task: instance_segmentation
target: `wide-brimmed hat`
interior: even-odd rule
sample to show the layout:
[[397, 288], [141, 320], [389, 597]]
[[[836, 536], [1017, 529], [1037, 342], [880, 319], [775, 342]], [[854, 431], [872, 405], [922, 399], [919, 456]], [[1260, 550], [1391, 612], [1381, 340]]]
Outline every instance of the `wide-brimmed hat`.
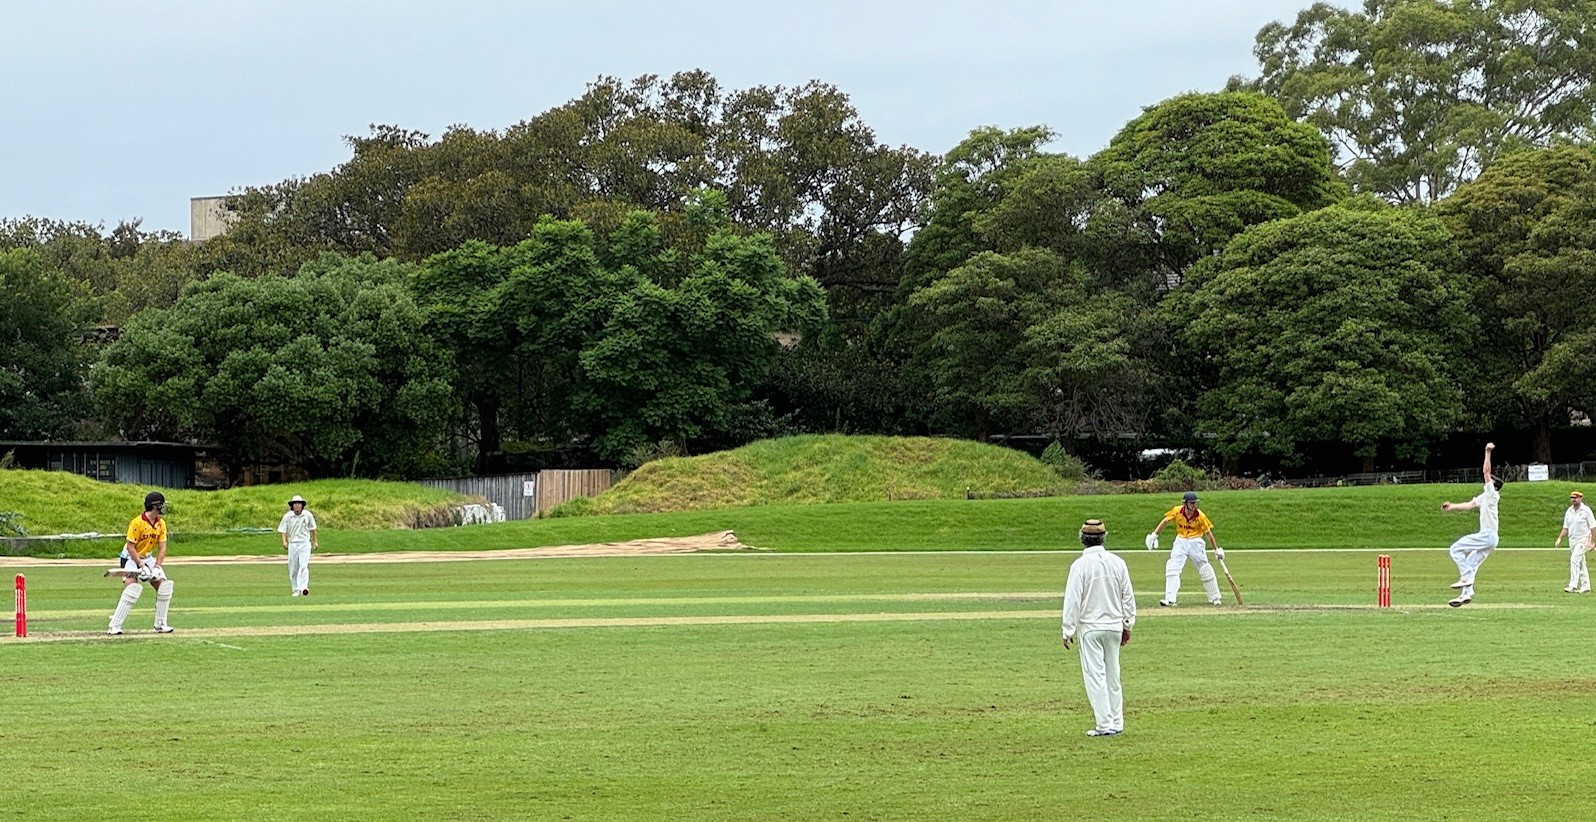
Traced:
[[1583, 499], [1583, 494], [1578, 490], [1573, 490], [1570, 495], [1571, 498], [1578, 498]]
[[306, 500], [301, 496], [296, 494], [289, 499], [288, 503], [290, 507], [295, 503], [306, 504]]
[[1089, 535], [1094, 534], [1098, 535], [1105, 534], [1106, 530], [1102, 522], [1097, 519], [1090, 519], [1085, 521], [1081, 527], [1080, 532]]

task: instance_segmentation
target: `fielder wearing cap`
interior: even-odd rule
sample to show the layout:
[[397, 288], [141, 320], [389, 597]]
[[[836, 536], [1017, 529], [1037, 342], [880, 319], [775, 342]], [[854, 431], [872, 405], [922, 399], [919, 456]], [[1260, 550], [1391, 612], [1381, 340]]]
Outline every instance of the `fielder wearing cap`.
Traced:
[[288, 569], [291, 586], [291, 596], [309, 596], [309, 562], [312, 551], [318, 547], [316, 518], [309, 510], [304, 498], [296, 494], [288, 502], [288, 510], [280, 521], [278, 529], [283, 547], [288, 553]]
[[106, 574], [120, 573], [124, 586], [121, 596], [110, 618], [107, 633], [112, 636], [123, 635], [123, 624], [142, 594], [141, 582], [149, 582], [157, 592], [153, 630], [157, 633], [170, 633], [174, 630], [166, 623], [174, 584], [165, 576], [164, 565], [167, 549], [167, 525], [164, 519], [166, 500], [162, 492], [152, 491], [144, 497], [144, 512], [130, 521], [124, 546], [119, 555], [119, 568]]
[[1570, 504], [1564, 515], [1562, 528], [1553, 547], [1559, 547], [1564, 536], [1569, 539], [1570, 561], [1570, 580], [1564, 591], [1570, 593], [1589, 593], [1591, 589], [1586, 557], [1586, 553], [1592, 550], [1592, 534], [1596, 529], [1596, 517], [1589, 506], [1583, 504], [1583, 494], [1575, 489], [1570, 495]]
[[1062, 644], [1067, 651], [1079, 637], [1079, 653], [1084, 687], [1095, 717], [1095, 724], [1087, 736], [1114, 736], [1124, 731], [1124, 721], [1119, 661], [1120, 647], [1129, 642], [1136, 615], [1135, 601], [1126, 563], [1103, 548], [1107, 531], [1100, 520], [1090, 519], [1081, 526], [1079, 537], [1084, 549], [1081, 556], [1071, 564], [1064, 592], [1062, 619]]
[[1156, 548], [1159, 534], [1163, 527], [1171, 522], [1175, 523], [1177, 536], [1173, 543], [1170, 556], [1166, 563], [1166, 581], [1164, 598], [1159, 601], [1160, 606], [1172, 607], [1176, 605], [1182, 572], [1188, 559], [1196, 566], [1199, 579], [1211, 604], [1220, 605], [1221, 597], [1216, 573], [1207, 558], [1204, 546], [1204, 536], [1211, 543], [1217, 557], [1222, 560], [1225, 554], [1213, 534], [1213, 524], [1198, 507], [1199, 496], [1194, 492], [1186, 492], [1183, 496], [1182, 504], [1168, 511], [1146, 539], [1147, 548]]

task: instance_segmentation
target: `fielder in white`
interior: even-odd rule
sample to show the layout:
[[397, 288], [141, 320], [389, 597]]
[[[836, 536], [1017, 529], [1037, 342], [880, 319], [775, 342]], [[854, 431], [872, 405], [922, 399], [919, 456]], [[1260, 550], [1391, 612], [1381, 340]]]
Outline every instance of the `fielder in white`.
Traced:
[[318, 547], [317, 524], [314, 515], [308, 510], [306, 501], [300, 495], [294, 495], [288, 502], [289, 510], [281, 519], [278, 529], [283, 547], [288, 553], [288, 570], [291, 587], [291, 596], [309, 596], [309, 566], [312, 551]]
[[1193, 492], [1185, 492], [1182, 505], [1172, 508], [1145, 539], [1146, 549], [1155, 550], [1158, 546], [1159, 532], [1170, 522], [1175, 522], [1177, 535], [1173, 543], [1170, 557], [1166, 563], [1166, 582], [1164, 598], [1159, 601], [1160, 606], [1172, 607], [1176, 605], [1183, 569], [1189, 559], [1196, 568], [1201, 583], [1210, 603], [1217, 606], [1222, 602], [1216, 574], [1206, 555], [1204, 544], [1204, 537], [1212, 544], [1216, 557], [1222, 560], [1225, 555], [1214, 536], [1212, 523], [1198, 507], [1198, 495]]
[[1589, 593], [1591, 588], [1586, 556], [1592, 549], [1592, 533], [1596, 528], [1596, 518], [1591, 508], [1583, 504], [1583, 494], [1575, 489], [1570, 496], [1570, 504], [1564, 515], [1562, 528], [1553, 546], [1559, 547], [1564, 536], [1569, 539], [1570, 559], [1570, 573], [1568, 586], [1564, 590], [1569, 593]]
[[1107, 532], [1099, 519], [1085, 521], [1079, 533], [1084, 552], [1070, 567], [1064, 593], [1062, 620], [1062, 644], [1066, 651], [1079, 636], [1079, 654], [1084, 686], [1095, 716], [1095, 727], [1087, 732], [1088, 736], [1113, 736], [1123, 732], [1124, 722], [1119, 660], [1121, 647], [1129, 642], [1136, 615], [1135, 601], [1126, 562], [1102, 548]]
[[1450, 554], [1459, 572], [1459, 578], [1451, 587], [1460, 590], [1459, 595], [1447, 603], [1453, 607], [1459, 607], [1472, 601], [1475, 578], [1478, 569], [1498, 545], [1500, 490], [1504, 482], [1492, 474], [1492, 455], [1495, 443], [1486, 443], [1482, 469], [1484, 482], [1481, 493], [1466, 503], [1442, 502], [1442, 511], [1469, 510], [1479, 509], [1480, 530], [1460, 538], [1450, 546]]

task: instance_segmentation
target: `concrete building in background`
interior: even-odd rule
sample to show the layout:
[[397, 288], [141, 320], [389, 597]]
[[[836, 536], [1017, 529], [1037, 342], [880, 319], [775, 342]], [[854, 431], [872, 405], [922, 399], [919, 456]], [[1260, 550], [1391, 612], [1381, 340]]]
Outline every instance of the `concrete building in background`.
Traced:
[[190, 240], [194, 242], [203, 242], [224, 233], [231, 224], [233, 217], [224, 207], [229, 195], [196, 197], [191, 198], [191, 223]]

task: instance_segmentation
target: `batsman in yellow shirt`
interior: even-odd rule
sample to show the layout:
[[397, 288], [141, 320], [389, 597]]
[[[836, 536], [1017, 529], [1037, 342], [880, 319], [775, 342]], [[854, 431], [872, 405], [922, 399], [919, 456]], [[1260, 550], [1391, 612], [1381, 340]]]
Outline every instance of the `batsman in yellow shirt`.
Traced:
[[114, 636], [123, 635], [123, 623], [142, 594], [142, 582], [148, 582], [156, 591], [155, 616], [153, 630], [157, 633], [171, 633], [174, 629], [166, 622], [174, 584], [164, 573], [167, 545], [167, 526], [164, 519], [165, 499], [161, 491], [146, 494], [143, 513], [130, 521], [124, 546], [119, 556], [119, 567], [106, 573], [121, 575], [124, 586], [119, 602], [110, 618], [108, 634]]
[[1222, 603], [1216, 573], [1207, 558], [1204, 543], [1204, 537], [1211, 543], [1217, 557], [1223, 561], [1224, 553], [1214, 536], [1212, 523], [1198, 507], [1198, 494], [1186, 491], [1181, 505], [1170, 510], [1147, 537], [1147, 548], [1156, 548], [1159, 532], [1171, 522], [1175, 523], [1176, 535], [1166, 567], [1165, 595], [1158, 605], [1169, 607], [1176, 606], [1182, 572], [1188, 560], [1196, 566], [1199, 578], [1210, 603], [1216, 605]]

